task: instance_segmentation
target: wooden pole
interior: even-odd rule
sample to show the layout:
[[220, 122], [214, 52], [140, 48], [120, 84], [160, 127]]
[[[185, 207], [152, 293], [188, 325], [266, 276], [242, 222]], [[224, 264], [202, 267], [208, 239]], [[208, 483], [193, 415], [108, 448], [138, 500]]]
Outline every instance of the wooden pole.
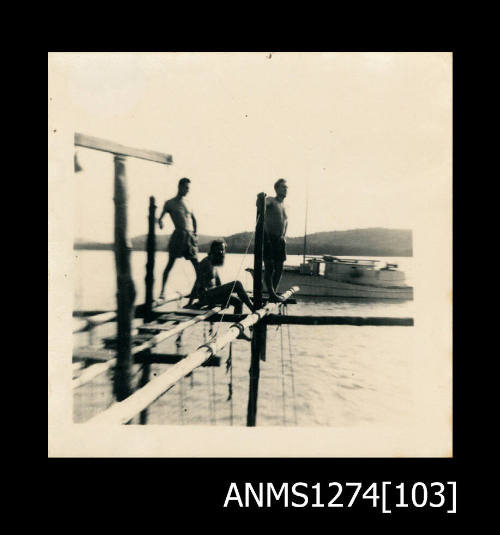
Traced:
[[[149, 202], [148, 232], [147, 241], [147, 258], [145, 282], [146, 289], [145, 298], [144, 323], [152, 321], [153, 298], [154, 278], [154, 273], [156, 246], [155, 224], [156, 222], [156, 208], [154, 196], [151, 196]], [[141, 388], [150, 381], [151, 365], [147, 360], [143, 365], [140, 383]], [[147, 424], [148, 412], [147, 408], [140, 413], [140, 424], [143, 425]]]
[[135, 287], [132, 279], [130, 262], [131, 244], [127, 236], [127, 185], [125, 167], [125, 160], [124, 156], [114, 155], [114, 162], [115, 171], [114, 184], [115, 224], [115, 258], [117, 274], [117, 362], [115, 368], [113, 390], [117, 401], [122, 401], [132, 393], [131, 380], [131, 368], [132, 364], [131, 353], [131, 328], [134, 315]]
[[154, 279], [155, 256], [156, 250], [156, 237], [155, 233], [156, 213], [155, 197], [151, 195], [149, 203], [148, 231], [147, 242], [147, 258], [145, 284], [146, 284], [145, 305], [144, 322], [146, 323], [152, 320], [153, 297]]
[[[254, 326], [251, 345], [251, 362], [249, 372], [250, 377], [248, 405], [247, 412], [247, 426], [255, 426], [256, 422], [259, 378], [260, 372], [260, 360], [261, 356], [265, 355], [265, 347], [266, 329], [265, 320], [262, 320]], [[253, 292], [254, 304], [257, 309], [262, 308], [262, 275], [263, 253], [264, 223], [265, 218], [266, 194], [261, 192], [257, 198], [257, 220], [255, 234]]]

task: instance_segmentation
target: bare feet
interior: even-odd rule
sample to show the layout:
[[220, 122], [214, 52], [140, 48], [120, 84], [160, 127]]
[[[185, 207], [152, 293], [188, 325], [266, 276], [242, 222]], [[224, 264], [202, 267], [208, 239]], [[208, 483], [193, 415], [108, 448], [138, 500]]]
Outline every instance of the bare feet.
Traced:
[[242, 331], [241, 331], [239, 335], [238, 334], [237, 339], [240, 339], [245, 340], [251, 342], [252, 339]]

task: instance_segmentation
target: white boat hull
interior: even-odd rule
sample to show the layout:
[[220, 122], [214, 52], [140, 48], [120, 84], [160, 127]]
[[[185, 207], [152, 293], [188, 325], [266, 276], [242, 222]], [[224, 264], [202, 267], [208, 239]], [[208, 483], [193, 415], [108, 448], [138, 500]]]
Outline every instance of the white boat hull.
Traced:
[[409, 286], [389, 287], [379, 287], [371, 285], [343, 282], [325, 278], [323, 275], [300, 274], [300, 272], [284, 270], [281, 279], [278, 290], [282, 292], [295, 285], [301, 287], [297, 295], [309, 296], [328, 297], [351, 298], [388, 299], [413, 300], [413, 287]]

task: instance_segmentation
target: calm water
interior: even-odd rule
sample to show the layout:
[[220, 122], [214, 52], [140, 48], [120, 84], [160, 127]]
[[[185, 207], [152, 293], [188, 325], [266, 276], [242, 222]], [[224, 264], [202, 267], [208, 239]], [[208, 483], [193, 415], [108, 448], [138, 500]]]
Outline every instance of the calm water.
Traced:
[[[267, 360], [261, 363], [259, 390], [258, 426], [357, 426], [365, 422], [393, 425], [402, 424], [413, 407], [412, 372], [415, 360], [412, 327], [290, 326], [268, 327]], [[231, 377], [225, 366], [230, 347], [222, 349], [220, 367], [199, 368], [189, 377], [185, 378], [150, 407], [149, 422], [155, 424], [245, 425], [248, 395], [250, 348], [247, 342], [238, 340], [232, 344], [232, 400], [227, 400]], [[75, 251], [75, 283], [74, 310], [109, 310], [115, 308], [116, 283], [113, 251]], [[413, 317], [413, 302], [327, 300], [298, 297], [298, 304], [288, 306], [288, 314]], [[85, 421], [112, 403], [110, 376], [104, 375], [75, 391], [74, 421]], [[238, 277], [248, 289], [252, 286], [251, 276], [243, 270], [253, 265], [253, 255], [228, 254], [220, 275], [224, 283]], [[194, 281], [194, 272], [190, 262], [179, 260], [171, 272], [166, 291], [189, 292]], [[137, 292], [136, 304], [144, 302], [145, 252], [132, 252], [132, 270]], [[192, 328], [184, 335], [182, 352], [187, 353], [197, 348], [208, 333], [209, 325], [201, 324]], [[155, 269], [155, 297], [159, 294], [162, 273], [167, 259], [167, 253], [157, 253]], [[385, 258], [381, 261], [396, 262], [406, 272], [408, 284], [412, 284], [413, 258]], [[95, 336], [114, 335], [115, 325], [109, 324], [99, 327]], [[157, 347], [158, 352], [174, 353], [176, 349], [173, 339]], [[88, 344], [88, 333], [82, 333], [74, 336], [76, 346]], [[153, 365], [152, 372], [160, 375], [168, 365]], [[287, 264], [300, 264], [302, 256], [289, 256]], [[227, 322], [214, 327], [223, 333], [229, 326]], [[140, 367], [136, 366], [136, 378], [140, 378]]]

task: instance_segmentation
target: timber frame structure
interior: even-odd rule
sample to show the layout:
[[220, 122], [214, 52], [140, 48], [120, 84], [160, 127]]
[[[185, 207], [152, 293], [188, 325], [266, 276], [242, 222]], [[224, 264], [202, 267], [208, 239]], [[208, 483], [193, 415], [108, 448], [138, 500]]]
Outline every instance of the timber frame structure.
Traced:
[[[75, 349], [73, 353], [73, 373], [78, 375], [73, 381], [73, 388], [77, 388], [113, 367], [113, 391], [116, 402], [107, 409], [90, 419], [83, 425], [112, 424], [127, 424], [139, 413], [141, 425], [147, 423], [149, 406], [198, 366], [218, 365], [217, 352], [239, 336], [246, 327], [253, 326], [252, 333], [247, 416], [247, 426], [256, 427], [260, 361], [266, 361], [266, 333], [268, 325], [292, 324], [313, 325], [334, 325], [413, 326], [413, 318], [332, 316], [293, 316], [279, 314], [282, 304], [295, 302], [292, 295], [300, 289], [294, 286], [283, 294], [284, 303], [265, 303], [262, 290], [263, 243], [266, 197], [264, 193], [258, 194], [254, 254], [254, 278], [253, 297], [257, 312], [250, 314], [230, 314], [220, 308], [194, 310], [182, 309], [167, 313], [161, 310], [164, 305], [188, 297], [181, 294], [167, 299], [153, 300], [155, 254], [156, 250], [155, 217], [156, 207], [154, 197], [150, 197], [148, 225], [145, 304], [134, 306], [136, 294], [130, 266], [131, 243], [128, 236], [126, 157], [143, 159], [166, 165], [173, 165], [173, 156], [148, 150], [131, 148], [102, 139], [75, 133], [75, 146], [107, 152], [114, 156], [114, 201], [115, 211], [114, 248], [117, 282], [117, 311], [79, 312], [74, 333], [89, 331], [89, 346]], [[188, 355], [151, 353], [151, 349], [171, 337], [180, 335], [184, 330], [201, 321], [217, 322], [222, 321], [233, 323], [224, 334], [213, 338]], [[116, 338], [108, 340], [108, 348], [94, 348], [92, 335], [94, 327], [113, 321], [117, 324]], [[134, 392], [131, 386], [131, 367], [135, 362], [143, 365], [139, 388]], [[167, 371], [154, 378], [150, 379], [150, 367], [152, 363], [174, 364]], [[144, 321], [137, 336], [132, 334], [132, 320], [141, 317]]]

